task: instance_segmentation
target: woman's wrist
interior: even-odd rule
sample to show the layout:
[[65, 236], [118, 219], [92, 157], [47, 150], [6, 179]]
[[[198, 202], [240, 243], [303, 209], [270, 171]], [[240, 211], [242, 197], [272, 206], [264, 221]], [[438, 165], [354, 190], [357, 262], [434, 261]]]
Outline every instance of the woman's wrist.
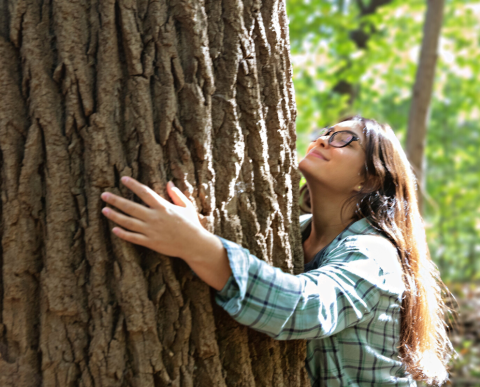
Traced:
[[224, 286], [232, 273], [227, 252], [219, 238], [203, 228], [194, 239], [195, 241], [185, 254], [181, 257], [202, 280], [217, 290], [221, 290]]
[[189, 237], [185, 241], [183, 245], [183, 251], [179, 257], [189, 264], [194, 264], [198, 261], [204, 256], [211, 250], [215, 243], [213, 234], [204, 229], [200, 227], [193, 231], [186, 231], [189, 233]]

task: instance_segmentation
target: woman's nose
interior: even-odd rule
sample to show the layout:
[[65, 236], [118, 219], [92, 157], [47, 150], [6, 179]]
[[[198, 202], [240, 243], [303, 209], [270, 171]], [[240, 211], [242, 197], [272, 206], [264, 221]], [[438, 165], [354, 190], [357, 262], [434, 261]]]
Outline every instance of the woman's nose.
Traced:
[[329, 137], [325, 136], [322, 136], [317, 139], [317, 144], [322, 147], [328, 147], [328, 141]]

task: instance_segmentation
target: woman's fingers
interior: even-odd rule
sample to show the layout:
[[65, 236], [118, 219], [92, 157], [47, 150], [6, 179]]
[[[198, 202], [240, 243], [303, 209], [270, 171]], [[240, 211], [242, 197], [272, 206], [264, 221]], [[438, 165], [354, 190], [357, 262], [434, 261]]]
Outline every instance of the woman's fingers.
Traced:
[[193, 209], [193, 204], [178, 188], [174, 186], [173, 181], [172, 183], [171, 181], [167, 183], [167, 191], [172, 200], [174, 204], [183, 207], [192, 207]]
[[149, 209], [142, 205], [121, 197], [108, 192], [103, 192], [101, 197], [104, 201], [114, 206], [124, 212], [134, 217], [142, 220], [146, 220], [149, 215], [148, 213]]
[[167, 207], [170, 203], [159, 195], [154, 191], [148, 187], [140, 183], [134, 179], [129, 177], [124, 176], [121, 180], [124, 185], [132, 191], [139, 197], [149, 206], [152, 208], [158, 208], [159, 206], [163, 207]]
[[142, 221], [128, 216], [123, 215], [107, 207], [102, 208], [102, 213], [108, 218], [119, 225], [129, 230], [137, 232], [144, 232], [146, 224]]
[[129, 242], [147, 247], [149, 247], [149, 239], [145, 236], [141, 234], [131, 232], [121, 229], [123, 228], [118, 227], [114, 227], [112, 230], [113, 233], [122, 239], [128, 242]]

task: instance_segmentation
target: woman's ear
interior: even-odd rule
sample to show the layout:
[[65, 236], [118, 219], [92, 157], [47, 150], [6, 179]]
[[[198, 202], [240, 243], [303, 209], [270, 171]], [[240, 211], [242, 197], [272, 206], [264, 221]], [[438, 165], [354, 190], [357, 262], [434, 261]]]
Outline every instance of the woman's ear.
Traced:
[[364, 183], [363, 181], [359, 183], [358, 183], [355, 188], [354, 190], [357, 192], [360, 192], [363, 188]]

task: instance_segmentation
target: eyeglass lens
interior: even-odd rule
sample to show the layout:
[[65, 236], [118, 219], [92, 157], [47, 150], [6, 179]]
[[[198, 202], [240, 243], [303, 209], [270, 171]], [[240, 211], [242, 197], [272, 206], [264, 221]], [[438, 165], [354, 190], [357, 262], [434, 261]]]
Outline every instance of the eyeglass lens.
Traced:
[[334, 146], [335, 147], [342, 147], [346, 145], [352, 141], [354, 136], [351, 134], [347, 132], [336, 132], [331, 135], [331, 136], [329, 140], [330, 145]]

